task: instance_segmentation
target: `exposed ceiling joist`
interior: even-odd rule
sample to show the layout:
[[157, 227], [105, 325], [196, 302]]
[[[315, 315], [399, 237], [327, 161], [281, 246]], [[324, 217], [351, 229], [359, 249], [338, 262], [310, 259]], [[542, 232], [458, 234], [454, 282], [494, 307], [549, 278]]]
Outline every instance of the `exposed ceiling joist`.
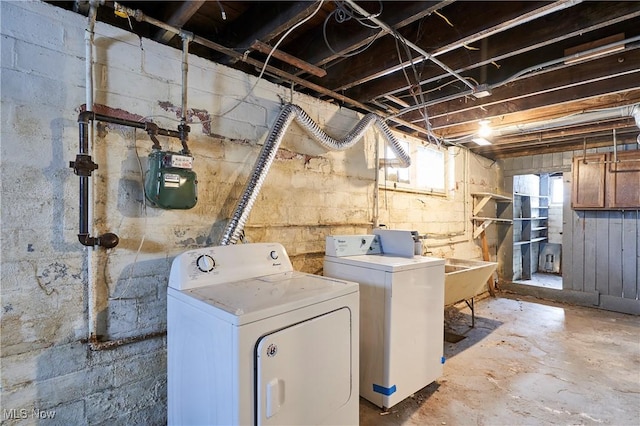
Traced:
[[[145, 37], [159, 35], [161, 41], [179, 48], [171, 33], [158, 32], [157, 22], [162, 21], [195, 33], [190, 53], [232, 66], [244, 72], [258, 75], [277, 40], [295, 26], [274, 52], [280, 59], [270, 57], [263, 78], [278, 84], [295, 85], [297, 91], [347, 106], [363, 113], [374, 112], [385, 118], [391, 128], [430, 140], [451, 138], [469, 141], [476, 131], [478, 120], [489, 118], [494, 129], [493, 146], [483, 147], [466, 144], [474, 152], [493, 157], [524, 154], [536, 150], [551, 152], [573, 146], [586, 136], [590, 143], [602, 143], [608, 130], [616, 128], [624, 142], [640, 131], [633, 120], [601, 121], [542, 134], [532, 129], [541, 128], [559, 117], [616, 106], [630, 106], [640, 103], [640, 2], [634, 1], [416, 1], [240, 1], [215, 0], [162, 2], [122, 1], [126, 7], [139, 10], [157, 21], [136, 22], [116, 18], [101, 5], [97, 18]], [[567, 55], [583, 46], [597, 46], [621, 34], [625, 39], [614, 48], [623, 50], [569, 65]], [[517, 125], [529, 130], [507, 137], [506, 133]], [[72, 2], [52, 1], [53, 5], [72, 8]], [[317, 13], [302, 25], [296, 26], [317, 9]], [[479, 98], [479, 86], [486, 90], [487, 97]]]
[[[180, 5], [165, 21], [170, 25], [175, 26], [180, 28], [184, 26], [203, 5], [206, 0], [195, 0], [191, 1], [183, 2]], [[155, 38], [158, 41], [162, 43], [167, 43], [176, 35], [173, 33], [165, 30], [161, 30]]]

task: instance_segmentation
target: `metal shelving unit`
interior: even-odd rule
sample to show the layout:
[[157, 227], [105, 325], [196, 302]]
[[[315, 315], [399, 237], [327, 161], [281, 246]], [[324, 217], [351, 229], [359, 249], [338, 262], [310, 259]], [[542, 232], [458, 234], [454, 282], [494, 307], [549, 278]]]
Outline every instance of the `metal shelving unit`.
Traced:
[[547, 240], [548, 222], [548, 211], [549, 197], [544, 195], [535, 195], [514, 193], [514, 227], [513, 231], [514, 243], [513, 241], [514, 248], [519, 247], [520, 251], [522, 270], [520, 277], [513, 278], [525, 280], [530, 279], [533, 272], [537, 269], [539, 248], [539, 243]]

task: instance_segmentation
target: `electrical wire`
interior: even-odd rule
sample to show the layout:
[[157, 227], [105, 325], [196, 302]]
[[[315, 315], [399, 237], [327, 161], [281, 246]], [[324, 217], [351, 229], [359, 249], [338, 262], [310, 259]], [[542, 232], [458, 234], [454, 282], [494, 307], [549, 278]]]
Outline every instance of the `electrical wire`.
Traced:
[[436, 10], [435, 9], [434, 13], [443, 19], [449, 26], [454, 27], [454, 25], [450, 22], [448, 18], [438, 11]]
[[377, 13], [367, 16], [363, 16], [359, 14], [348, 4], [342, 1], [336, 1], [335, 3], [337, 7], [325, 18], [323, 25], [323, 38], [328, 49], [336, 56], [344, 58], [348, 58], [362, 53], [368, 49], [378, 38], [383, 32], [381, 31], [374, 35], [371, 41], [364, 46], [356, 50], [351, 51], [348, 53], [340, 53], [333, 49], [328, 40], [327, 33], [327, 25], [331, 18], [333, 17], [337, 23], [341, 24], [352, 19], [356, 20], [360, 24], [365, 27], [380, 30], [382, 29], [377, 25], [366, 24], [367, 19], [380, 16], [383, 10], [383, 6], [382, 1], [379, 0], [380, 9]]
[[[403, 45], [416, 81], [413, 85], [404, 67], [401, 67], [404, 76], [410, 88], [415, 87], [416, 83], [420, 88], [420, 77], [415, 65], [411, 51], [405, 41], [404, 37], [394, 30], [394, 37], [398, 59], [402, 65], [403, 61], [399, 43]], [[430, 142], [435, 141], [436, 146], [440, 147], [441, 143], [439, 138], [433, 133], [426, 108], [420, 108], [419, 111], [424, 121], [427, 132], [427, 137]], [[410, 93], [413, 95], [414, 101], [417, 105], [425, 104], [424, 94], [421, 90], [417, 95], [414, 90], [410, 89]]]
[[[450, 81], [432, 89], [420, 92], [422, 94], [426, 94], [434, 92], [439, 90], [447, 86], [455, 83], [459, 83], [459, 80], [455, 79], [450, 80]], [[406, 95], [396, 96], [400, 99], [407, 98], [414, 96], [412, 94], [408, 94]], [[476, 80], [470, 77], [465, 77], [465, 79], [476, 82], [474, 81]]]
[[361, 48], [352, 51], [348, 53], [340, 53], [333, 49], [328, 40], [327, 35], [327, 23], [333, 14], [335, 14], [337, 9], [329, 14], [325, 20], [323, 24], [323, 36], [325, 44], [330, 51], [335, 55], [339, 57], [346, 58], [352, 57], [362, 53], [368, 49], [377, 39], [380, 33], [376, 34], [371, 41]]
[[221, 19], [222, 17], [223, 21], [226, 21], [227, 17], [227, 16], [220, 0], [217, 0], [217, 3], [220, 9], [221, 15]]
[[320, 0], [317, 8], [307, 17], [297, 23], [288, 30], [278, 41], [271, 50], [268, 55], [265, 61], [261, 71], [254, 84], [246, 95], [234, 106], [232, 108], [221, 114], [216, 114], [216, 117], [223, 117], [230, 113], [243, 103], [253, 92], [259, 83], [263, 76], [267, 67], [269, 61], [273, 53], [287, 36], [293, 31], [316, 15], [321, 8], [325, 0]]
[[125, 287], [121, 294], [117, 297], [112, 297], [107, 300], [122, 300], [127, 293], [131, 285], [131, 281], [136, 264], [146, 238], [147, 223], [146, 194], [146, 189], [144, 184], [145, 178], [143, 169], [137, 146], [137, 140], [136, 127], [133, 130], [133, 146], [138, 165], [141, 178], [142, 192], [143, 197], [141, 206], [143, 217], [144, 232], [141, 239], [134, 257], [133, 263], [129, 271], [126, 281]]
[[378, 1], [380, 7], [378, 12], [374, 14], [363, 15], [358, 12], [354, 10], [352, 6], [344, 1], [337, 0], [335, 3], [337, 7], [336, 11], [340, 11], [337, 18], [340, 18], [339, 23], [345, 22], [351, 19], [354, 19], [360, 23], [360, 24], [369, 28], [376, 29], [380, 27], [374, 23], [373, 25], [365, 23], [366, 21], [378, 17], [382, 14], [383, 10], [383, 4], [381, 0]]

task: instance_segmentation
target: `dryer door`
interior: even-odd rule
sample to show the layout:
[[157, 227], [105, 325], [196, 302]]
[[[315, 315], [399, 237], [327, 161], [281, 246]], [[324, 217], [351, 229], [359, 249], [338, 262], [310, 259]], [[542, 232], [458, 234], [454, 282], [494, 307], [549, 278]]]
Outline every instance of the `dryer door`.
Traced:
[[256, 409], [258, 425], [309, 424], [322, 424], [331, 421], [332, 415], [350, 400], [355, 372], [351, 371], [351, 311], [345, 307], [264, 336], [256, 344]]

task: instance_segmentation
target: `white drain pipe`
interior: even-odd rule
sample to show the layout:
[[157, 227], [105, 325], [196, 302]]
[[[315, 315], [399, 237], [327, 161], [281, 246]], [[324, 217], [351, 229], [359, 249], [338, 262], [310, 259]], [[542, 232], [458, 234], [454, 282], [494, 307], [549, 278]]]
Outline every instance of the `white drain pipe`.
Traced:
[[96, 22], [98, 4], [101, 3], [97, 0], [92, 0], [90, 3], [90, 8], [88, 14], [88, 24], [85, 33], [85, 76], [86, 86], [85, 90], [86, 110], [89, 111], [93, 110], [93, 53], [92, 55], [95, 22]]
[[622, 118], [629, 117], [634, 117], [636, 121], [636, 125], [640, 128], [640, 104], [635, 105], [611, 108], [600, 110], [581, 113], [567, 116], [556, 119], [548, 120], [543, 123], [531, 123], [507, 126], [501, 128], [494, 131], [495, 136], [503, 136], [516, 135], [520, 133], [524, 133], [549, 130], [556, 128], [585, 123]]
[[[89, 342], [93, 342], [97, 340], [98, 328], [98, 314], [101, 308], [100, 303], [101, 299], [98, 294], [97, 283], [97, 259], [93, 252], [93, 247], [86, 247], [87, 253], [87, 286], [88, 308], [88, 324]], [[86, 111], [93, 111], [94, 98], [93, 97], [93, 52], [94, 30], [97, 14], [98, 6], [100, 2], [96, 0], [91, 0], [88, 15], [88, 23], [85, 32], [85, 107]], [[90, 179], [86, 178], [86, 185], [89, 186], [88, 196], [87, 211], [88, 221], [87, 219], [89, 234], [94, 235], [91, 231], [93, 226], [93, 185], [88, 184]], [[87, 153], [91, 156], [93, 144], [93, 121], [87, 126], [88, 142]]]

